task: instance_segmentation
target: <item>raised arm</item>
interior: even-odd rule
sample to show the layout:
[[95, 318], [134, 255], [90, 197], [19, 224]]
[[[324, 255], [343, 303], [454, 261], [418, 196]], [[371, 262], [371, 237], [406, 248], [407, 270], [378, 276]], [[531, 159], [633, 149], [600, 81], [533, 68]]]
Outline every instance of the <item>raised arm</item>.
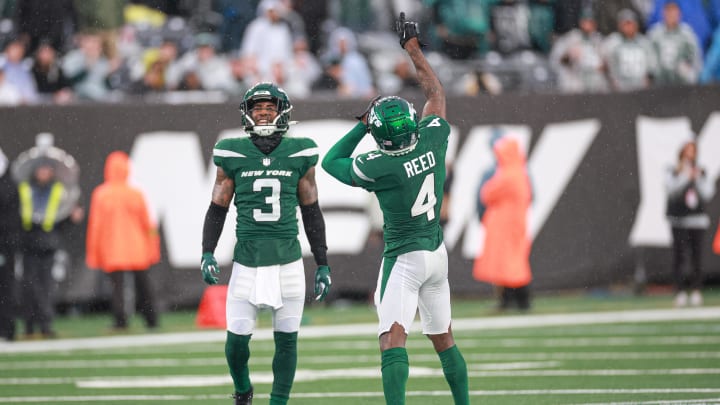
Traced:
[[417, 22], [405, 21], [405, 14], [400, 12], [400, 17], [396, 24], [396, 30], [400, 38], [400, 44], [406, 51], [410, 57], [412, 62], [415, 67], [419, 83], [426, 98], [426, 102], [421, 116], [436, 115], [444, 119], [446, 118], [446, 99], [444, 90], [441, 83], [422, 52], [418, 38]]
[[[353, 160], [351, 156], [353, 152], [365, 135], [367, 130], [366, 124], [361, 120], [356, 125], [327, 152], [322, 162], [323, 169], [335, 178], [343, 183], [351, 186], [355, 186], [351, 173]], [[361, 117], [365, 118], [365, 114]]]

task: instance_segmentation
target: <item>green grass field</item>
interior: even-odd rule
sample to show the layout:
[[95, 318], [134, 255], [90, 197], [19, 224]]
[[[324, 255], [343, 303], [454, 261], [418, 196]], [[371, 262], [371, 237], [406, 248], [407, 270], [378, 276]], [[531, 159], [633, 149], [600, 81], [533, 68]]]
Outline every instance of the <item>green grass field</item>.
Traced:
[[[707, 290], [705, 306], [699, 309], [672, 309], [672, 297], [666, 294], [637, 297], [627, 294], [583, 294], [536, 297], [531, 313], [493, 313], [491, 300], [458, 300], [453, 307], [455, 336], [468, 364], [472, 403], [487, 404], [720, 404], [720, 293]], [[136, 317], [128, 334], [112, 335], [106, 330], [110, 315], [59, 318], [55, 323], [61, 339], [50, 341], [21, 340], [13, 343], [0, 343], [0, 403], [47, 404], [51, 403], [92, 404], [231, 404], [232, 383], [228, 375], [223, 352], [223, 330], [199, 330], [194, 327], [194, 312], [163, 313], [158, 333], [147, 333]], [[338, 307], [311, 305], [306, 309], [304, 326], [300, 333], [298, 369], [291, 404], [383, 404], [373, 309], [365, 305]], [[417, 321], [408, 343], [411, 367], [407, 403], [412, 404], [453, 404], [438, 361], [429, 341], [419, 333]], [[255, 404], [267, 404], [272, 376], [270, 366], [273, 354], [269, 313], [261, 313], [258, 330], [251, 343], [251, 374], [256, 394]]]

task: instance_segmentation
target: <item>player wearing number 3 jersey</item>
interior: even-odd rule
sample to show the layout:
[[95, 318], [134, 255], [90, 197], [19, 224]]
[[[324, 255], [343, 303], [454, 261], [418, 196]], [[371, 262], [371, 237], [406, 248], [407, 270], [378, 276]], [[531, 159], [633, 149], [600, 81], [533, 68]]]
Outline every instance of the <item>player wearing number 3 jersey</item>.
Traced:
[[253, 144], [249, 137], [222, 139], [216, 145], [213, 152], [213, 161], [230, 178], [236, 179], [234, 191], [234, 204], [238, 207], [236, 229], [237, 242], [235, 246], [233, 261], [248, 267], [257, 267], [294, 262], [301, 257], [300, 245], [297, 238], [298, 232], [298, 222], [296, 216], [298, 183], [318, 161], [318, 151], [314, 141], [306, 138], [286, 138], [270, 153], [266, 155]]
[[[439, 220], [445, 174], [445, 157], [450, 129], [445, 119], [445, 98], [442, 86], [424, 57], [417, 39], [417, 23], [405, 21], [402, 13], [397, 28], [401, 45], [408, 53], [415, 66], [426, 100], [421, 120], [410, 103], [399, 97], [376, 98], [359, 118], [361, 122], [332, 147], [321, 163], [327, 172], [345, 184], [360, 187], [375, 193], [383, 213], [385, 247], [375, 295], [375, 300], [379, 321], [378, 333], [381, 352], [383, 386], [386, 404], [405, 404], [405, 389], [409, 373], [409, 362], [405, 345], [408, 334], [418, 309], [423, 331], [432, 342], [440, 358], [445, 377], [449, 384], [455, 404], [469, 404], [469, 398], [466, 362], [455, 344], [451, 329], [450, 291], [448, 281], [448, 261]], [[368, 131], [375, 140], [379, 149], [351, 158], [354, 150]]]
[[221, 140], [214, 146], [213, 159], [217, 172], [211, 203], [206, 215], [203, 230], [201, 273], [206, 284], [217, 284], [219, 269], [214, 253], [230, 203], [234, 201], [237, 210], [236, 233], [237, 240], [234, 251], [232, 272], [229, 280], [226, 306], [227, 334], [225, 354], [235, 388], [234, 405], [252, 404], [253, 390], [249, 377], [248, 360], [250, 355], [249, 342], [255, 327], [258, 308], [271, 308], [275, 347], [272, 368], [274, 377], [270, 397], [270, 405], [286, 404], [289, 398], [297, 364], [297, 337], [305, 301], [305, 279], [298, 234], [297, 207], [300, 207], [305, 231], [318, 267], [315, 273], [315, 297], [320, 301], [328, 294], [331, 283], [326, 255], [325, 224], [319, 207], [315, 174], [318, 152], [315, 142], [306, 138], [285, 137], [292, 107], [284, 91], [272, 83], [259, 83], [247, 91], [240, 107], [245, 131], [251, 136]]

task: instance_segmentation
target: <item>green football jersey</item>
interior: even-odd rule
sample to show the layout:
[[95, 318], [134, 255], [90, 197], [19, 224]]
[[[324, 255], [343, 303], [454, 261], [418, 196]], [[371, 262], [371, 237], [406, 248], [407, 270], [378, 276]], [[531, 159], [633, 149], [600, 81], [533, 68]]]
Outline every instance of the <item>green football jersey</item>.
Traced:
[[313, 140], [305, 138], [284, 137], [279, 145], [268, 155], [261, 152], [248, 137], [223, 139], [215, 145], [213, 153], [214, 164], [223, 169], [227, 176], [234, 180], [235, 188], [234, 203], [237, 209], [236, 235], [237, 241], [234, 252], [234, 261], [250, 267], [255, 267], [290, 263], [302, 257], [298, 236], [297, 208], [299, 204], [297, 194], [299, 180], [318, 162], [318, 148]]
[[354, 184], [375, 193], [383, 213], [385, 247], [384, 256], [391, 257], [415, 250], [434, 250], [442, 243], [443, 237], [439, 219], [446, 173], [445, 158], [450, 130], [449, 124], [442, 118], [430, 115], [419, 122], [419, 137], [415, 149], [405, 155], [393, 156], [377, 151], [373, 151], [356, 156], [353, 161], [352, 174]]

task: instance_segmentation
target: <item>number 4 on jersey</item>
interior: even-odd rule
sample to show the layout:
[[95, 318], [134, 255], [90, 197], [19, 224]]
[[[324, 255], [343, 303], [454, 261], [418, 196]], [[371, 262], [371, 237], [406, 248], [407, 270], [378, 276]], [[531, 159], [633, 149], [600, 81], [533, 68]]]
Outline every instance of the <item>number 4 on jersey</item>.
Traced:
[[429, 173], [425, 178], [419, 191], [411, 210], [412, 218], [426, 213], [428, 221], [435, 219], [434, 206], [436, 205], [437, 201], [435, 194], [435, 188], [434, 173]]

